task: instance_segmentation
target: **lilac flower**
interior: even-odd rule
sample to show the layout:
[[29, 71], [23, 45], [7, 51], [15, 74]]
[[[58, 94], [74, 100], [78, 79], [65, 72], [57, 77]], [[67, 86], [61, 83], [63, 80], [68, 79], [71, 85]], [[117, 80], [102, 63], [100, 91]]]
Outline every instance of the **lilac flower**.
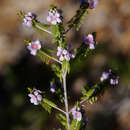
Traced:
[[110, 74], [109, 72], [103, 72], [101, 78], [100, 76], [100, 81], [103, 82], [103, 81], [108, 79]]
[[71, 60], [70, 59], [75, 57], [75, 55], [71, 53], [67, 50], [62, 48], [63, 47], [58, 46], [57, 51], [57, 56], [61, 57], [58, 59], [61, 61], [65, 60], [67, 61]]
[[89, 45], [89, 49], [93, 50], [94, 48], [95, 50], [95, 45], [96, 43], [95, 42], [92, 34], [88, 34], [88, 36], [83, 37], [83, 40], [85, 44]]
[[113, 85], [118, 85], [119, 81], [118, 82], [119, 77], [118, 76], [114, 78], [111, 78], [110, 80], [110, 84]]
[[27, 12], [29, 13], [25, 14], [25, 18], [23, 20], [23, 24], [28, 27], [32, 27], [33, 22], [31, 21], [36, 18], [36, 15], [31, 13], [32, 12]]
[[103, 81], [108, 79], [109, 78], [111, 73], [112, 73], [111, 69], [109, 69], [109, 72], [103, 72], [101, 78], [100, 76], [100, 81], [103, 82]]
[[37, 41], [33, 41], [30, 43], [29, 44], [27, 47], [28, 50], [30, 50], [30, 53], [35, 56], [36, 55], [38, 50], [40, 50], [41, 46], [41, 44], [39, 40], [35, 40]]
[[27, 95], [31, 98], [30, 101], [32, 103], [35, 105], [38, 105], [42, 99], [41, 93], [43, 93], [41, 91], [34, 88], [33, 90], [35, 91], [31, 94], [29, 94]]
[[61, 17], [59, 12], [57, 11], [54, 12], [50, 11], [48, 12], [47, 21], [54, 25], [58, 24], [56, 23], [61, 23], [62, 21], [60, 17]]
[[77, 108], [75, 106], [72, 110], [73, 119], [78, 119], [76, 120], [81, 121], [82, 117], [82, 116], [81, 112], [77, 111]]
[[50, 85], [50, 91], [53, 93], [55, 93], [55, 87], [56, 87], [55, 83], [51, 82]]
[[91, 9], [95, 9], [97, 4], [98, 4], [98, 0], [88, 0], [89, 6]]

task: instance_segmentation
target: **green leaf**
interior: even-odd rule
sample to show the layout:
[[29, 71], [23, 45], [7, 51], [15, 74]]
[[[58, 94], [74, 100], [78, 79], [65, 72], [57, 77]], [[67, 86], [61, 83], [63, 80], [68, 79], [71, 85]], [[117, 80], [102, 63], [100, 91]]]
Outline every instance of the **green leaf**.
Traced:
[[66, 129], [67, 127], [67, 121], [65, 116], [61, 114], [56, 114], [56, 117], [60, 122], [63, 126], [65, 126]]
[[43, 102], [41, 104], [44, 109], [50, 114], [51, 112], [51, 107], [47, 104]]
[[52, 107], [57, 107], [57, 105], [51, 101], [45, 98], [41, 99], [44, 100], [42, 101]]

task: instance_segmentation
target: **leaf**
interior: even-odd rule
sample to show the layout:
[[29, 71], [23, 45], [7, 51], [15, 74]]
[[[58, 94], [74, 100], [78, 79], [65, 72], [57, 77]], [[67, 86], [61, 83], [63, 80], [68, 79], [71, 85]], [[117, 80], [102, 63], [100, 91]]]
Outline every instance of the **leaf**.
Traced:
[[42, 101], [52, 107], [57, 107], [57, 105], [51, 101], [45, 98], [41, 99], [44, 100]]
[[41, 104], [44, 109], [50, 114], [51, 112], [51, 107], [47, 104], [43, 102]]
[[85, 95], [86, 95], [86, 91], [87, 92], [85, 88], [83, 86], [82, 90], [82, 94]]
[[63, 126], [65, 126], [66, 129], [67, 127], [67, 121], [65, 116], [61, 114], [57, 114], [56, 117], [60, 122]]

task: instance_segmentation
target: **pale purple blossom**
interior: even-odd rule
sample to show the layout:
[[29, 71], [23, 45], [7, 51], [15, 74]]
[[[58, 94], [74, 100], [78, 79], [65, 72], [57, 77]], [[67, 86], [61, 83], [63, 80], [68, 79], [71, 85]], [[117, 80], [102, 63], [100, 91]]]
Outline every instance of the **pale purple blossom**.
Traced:
[[38, 105], [42, 99], [41, 93], [43, 92], [34, 88], [33, 90], [34, 92], [30, 94], [27, 95], [30, 97], [30, 102], [34, 104], [34, 105]]
[[41, 44], [39, 40], [35, 40], [37, 41], [33, 41], [30, 43], [29, 44], [27, 47], [28, 50], [30, 50], [30, 54], [34, 55], [34, 57], [37, 53], [37, 51], [41, 49]]
[[83, 39], [84, 43], [88, 45], [90, 47], [88, 48], [92, 50], [95, 49], [95, 45], [97, 44], [94, 40], [94, 38], [92, 34], [88, 34], [88, 36], [84, 36]]
[[103, 82], [103, 81], [108, 79], [110, 74], [109, 72], [103, 72], [101, 78], [100, 76], [100, 81]]
[[88, 0], [89, 6], [91, 9], [95, 9], [97, 4], [98, 4], [98, 0]]
[[50, 11], [48, 12], [47, 21], [54, 25], [58, 24], [56, 23], [61, 23], [62, 22], [60, 14], [58, 11], [52, 12]]
[[69, 61], [70, 59], [75, 57], [75, 54], [68, 51], [68, 50], [61, 48], [63, 47], [58, 46], [57, 49], [57, 56], [59, 56], [59, 60], [62, 61], [64, 60]]
[[36, 15], [31, 13], [32, 12], [27, 12], [29, 13], [25, 14], [25, 16], [23, 20], [23, 24], [28, 27], [32, 27], [33, 24], [32, 20], [36, 18]]
[[50, 87], [50, 91], [53, 93], [55, 93], [55, 88], [52, 87], [51, 89]]
[[82, 113], [80, 111], [79, 112], [75, 106], [72, 110], [73, 119], [76, 119], [77, 121], [81, 121], [82, 117]]
[[100, 78], [100, 81], [103, 82], [103, 81], [108, 79], [109, 78], [111, 73], [112, 73], [110, 68], [108, 72], [103, 72]]
[[118, 77], [112, 78], [110, 80], [110, 84], [113, 85], [118, 85], [119, 81], [119, 77], [117, 76]]
[[55, 93], [55, 90], [56, 84], [52, 82], [50, 84], [50, 91], [51, 93]]

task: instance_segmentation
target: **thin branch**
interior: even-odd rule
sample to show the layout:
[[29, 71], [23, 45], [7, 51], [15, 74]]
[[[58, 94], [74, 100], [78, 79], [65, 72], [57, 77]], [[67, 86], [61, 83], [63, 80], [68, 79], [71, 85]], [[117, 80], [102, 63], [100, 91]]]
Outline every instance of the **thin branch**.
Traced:
[[35, 28], [36, 27], [41, 30], [48, 33], [49, 34], [53, 34], [51, 32], [43, 28], [37, 24], [35, 24]]
[[63, 75], [62, 74], [63, 81], [64, 95], [65, 108], [66, 112], [67, 124], [68, 130], [69, 130], [70, 126], [69, 121], [69, 119], [70, 121], [69, 116], [68, 104], [67, 93], [66, 82], [67, 68], [65, 68], [65, 70], [63, 71], [65, 71]]
[[61, 64], [63, 63], [61, 62], [57, 59], [51, 56], [44, 52], [40, 50], [39, 53], [40, 53], [45, 56]]
[[66, 116], [66, 112], [59, 108], [50, 104], [47, 104], [49, 103], [42, 101], [45, 103], [59, 111], [65, 114]]

